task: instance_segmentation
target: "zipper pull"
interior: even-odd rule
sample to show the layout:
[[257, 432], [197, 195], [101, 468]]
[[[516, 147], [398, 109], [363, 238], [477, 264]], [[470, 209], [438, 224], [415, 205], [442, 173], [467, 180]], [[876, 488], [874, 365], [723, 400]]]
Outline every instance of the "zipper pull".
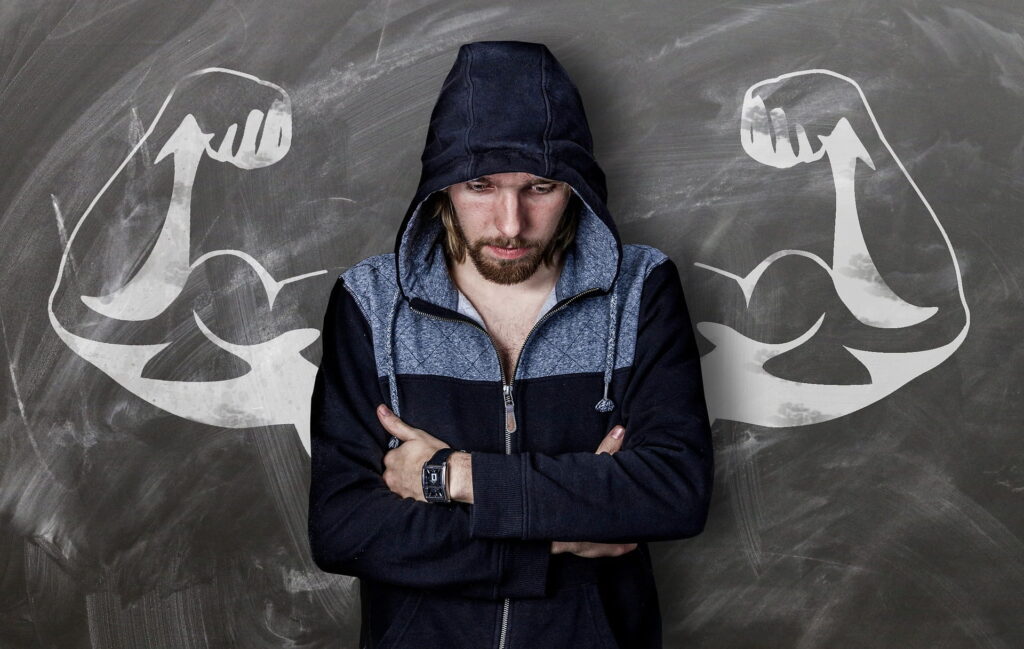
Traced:
[[514, 403], [512, 395], [511, 386], [503, 384], [503, 389], [505, 408], [505, 424], [506, 432], [515, 432], [517, 428], [514, 409]]

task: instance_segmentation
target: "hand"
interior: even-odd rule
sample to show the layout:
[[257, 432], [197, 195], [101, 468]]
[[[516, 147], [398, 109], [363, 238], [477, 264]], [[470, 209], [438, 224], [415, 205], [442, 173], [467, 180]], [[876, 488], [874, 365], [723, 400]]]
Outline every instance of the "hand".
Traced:
[[594, 453], [598, 454], [604, 453], [613, 454], [621, 449], [625, 434], [625, 428], [621, 425], [615, 425], [602, 440]]
[[[579, 556], [590, 558], [622, 555], [636, 549], [637, 543], [606, 543], [582, 541], [575, 542], [563, 541], [552, 541], [550, 554], [558, 554], [564, 552], [570, 552]], [[596, 451], [597, 454], [605, 453], [613, 454], [621, 448], [625, 433], [625, 427], [618, 425], [611, 429], [607, 435], [603, 438]]]
[[385, 468], [383, 477], [389, 489], [404, 498], [411, 498], [427, 503], [423, 493], [421, 478], [423, 464], [432, 457], [437, 450], [449, 447], [446, 443], [434, 437], [425, 431], [408, 425], [397, 416], [385, 405], [381, 404], [376, 411], [379, 419], [386, 430], [403, 442], [399, 446], [387, 452], [384, 457]]
[[574, 542], [553, 541], [550, 554], [558, 554], [564, 552], [570, 552], [579, 556], [590, 558], [617, 556], [633, 551], [637, 548], [637, 543], [618, 544], [612, 543], [588, 542], [584, 541]]

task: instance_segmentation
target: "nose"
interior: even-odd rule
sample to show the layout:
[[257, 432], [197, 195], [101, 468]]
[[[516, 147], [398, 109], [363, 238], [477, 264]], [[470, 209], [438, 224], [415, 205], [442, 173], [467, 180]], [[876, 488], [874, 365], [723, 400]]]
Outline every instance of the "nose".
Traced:
[[496, 208], [497, 212], [495, 218], [497, 228], [504, 238], [515, 238], [526, 225], [526, 211], [524, 203], [520, 199], [518, 191], [513, 190], [500, 193]]

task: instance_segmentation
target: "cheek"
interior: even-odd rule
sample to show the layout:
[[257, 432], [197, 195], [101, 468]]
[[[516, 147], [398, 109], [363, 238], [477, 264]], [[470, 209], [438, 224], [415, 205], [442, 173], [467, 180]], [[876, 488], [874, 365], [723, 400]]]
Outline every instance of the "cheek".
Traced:
[[466, 233], [477, 232], [484, 228], [488, 222], [492, 220], [495, 209], [492, 202], [483, 197], [473, 196], [457, 201], [452, 200], [461, 226]]
[[477, 219], [464, 219], [460, 225], [465, 237], [471, 242], [483, 237], [482, 227]]
[[543, 231], [549, 238], [556, 232], [565, 208], [561, 204], [555, 204], [542, 206], [535, 211], [535, 221], [538, 225], [538, 229]]

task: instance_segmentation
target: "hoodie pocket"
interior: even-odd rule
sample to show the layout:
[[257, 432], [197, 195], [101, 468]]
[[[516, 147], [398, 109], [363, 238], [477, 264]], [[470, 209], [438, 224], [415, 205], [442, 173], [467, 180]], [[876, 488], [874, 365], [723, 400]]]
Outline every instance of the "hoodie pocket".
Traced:
[[468, 598], [432, 591], [420, 591], [410, 596], [409, 600], [401, 605], [387, 629], [377, 645], [377, 649], [406, 649], [414, 647], [459, 649], [463, 647], [472, 648], [497, 646], [496, 630], [501, 616], [502, 600]]
[[513, 600], [510, 613], [509, 646], [514, 648], [551, 649], [583, 648], [588, 649], [619, 649], [600, 602], [596, 584], [585, 583], [563, 587], [545, 598], [534, 598]]
[[585, 600], [588, 606], [590, 616], [597, 634], [603, 641], [602, 647], [606, 649], [620, 649], [609, 623], [605, 609], [596, 584], [588, 584], [583, 585]]
[[414, 616], [423, 596], [423, 592], [410, 592], [397, 610], [392, 620], [378, 641], [374, 646], [378, 649], [386, 649], [397, 646], [398, 642], [404, 634], [406, 628]]

